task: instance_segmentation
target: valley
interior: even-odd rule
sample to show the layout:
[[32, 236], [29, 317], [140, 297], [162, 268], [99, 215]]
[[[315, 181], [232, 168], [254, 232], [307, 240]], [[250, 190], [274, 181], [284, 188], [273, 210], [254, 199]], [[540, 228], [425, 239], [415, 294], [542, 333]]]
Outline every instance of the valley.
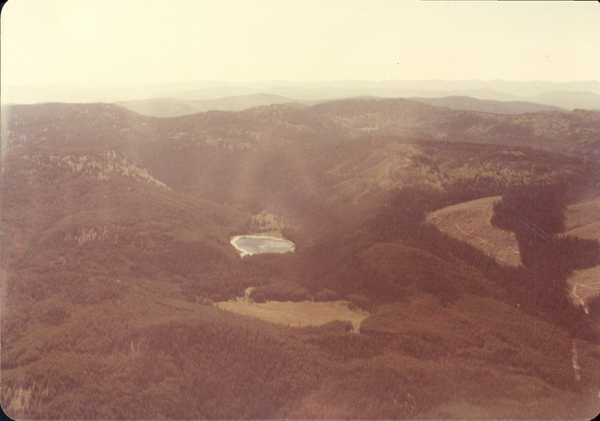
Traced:
[[[355, 98], [291, 104], [278, 97], [274, 103], [241, 109], [220, 110], [159, 117], [143, 115], [114, 104], [53, 103], [3, 106], [0, 246], [2, 278], [0, 294], [2, 405], [12, 417], [32, 419], [280, 419], [584, 419], [600, 410], [600, 333], [598, 195], [600, 152], [600, 112], [526, 106], [526, 113], [500, 113], [516, 104], [474, 104], [496, 112], [456, 109], [438, 102], [391, 98]], [[199, 111], [191, 100], [182, 109]]]

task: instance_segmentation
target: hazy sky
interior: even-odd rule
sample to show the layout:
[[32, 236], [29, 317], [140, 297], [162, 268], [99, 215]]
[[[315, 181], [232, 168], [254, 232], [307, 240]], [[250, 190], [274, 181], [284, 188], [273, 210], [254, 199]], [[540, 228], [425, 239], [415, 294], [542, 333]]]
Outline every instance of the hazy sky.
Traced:
[[314, 81], [349, 80], [497, 79], [566, 81], [600, 79], [600, 4], [596, 2], [536, 2], [372, 0], [67, 0], [9, 0], [1, 15], [1, 73], [3, 85], [72, 85], [86, 87], [121, 84], [207, 80], [242, 82], [274, 80]]

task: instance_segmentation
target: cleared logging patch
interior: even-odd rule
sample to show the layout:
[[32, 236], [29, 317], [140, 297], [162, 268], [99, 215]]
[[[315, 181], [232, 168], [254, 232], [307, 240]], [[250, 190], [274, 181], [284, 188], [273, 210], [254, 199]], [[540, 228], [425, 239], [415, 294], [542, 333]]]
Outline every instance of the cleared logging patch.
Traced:
[[[592, 196], [587, 198], [581, 202], [567, 206], [566, 215], [566, 226], [565, 235], [600, 241], [600, 198]], [[572, 276], [567, 280], [571, 288], [570, 295], [574, 304], [583, 306], [586, 309], [588, 299], [600, 294], [600, 266], [596, 266], [588, 269], [574, 271]]]
[[572, 300], [575, 305], [580, 305], [586, 308], [587, 300], [595, 296], [600, 294], [600, 265], [592, 268], [588, 269], [574, 271], [572, 276], [568, 279], [568, 283], [571, 289], [570, 294]]
[[217, 307], [243, 315], [258, 318], [264, 321], [298, 327], [311, 325], [315, 326], [324, 324], [335, 320], [352, 322], [355, 332], [363, 320], [370, 314], [366, 311], [352, 310], [348, 307], [348, 303], [343, 301], [327, 302], [314, 302], [310, 301], [292, 302], [269, 301], [265, 303], [254, 303], [245, 297], [232, 301], [214, 303]]
[[460, 240], [468, 243], [478, 248], [487, 254], [494, 257], [501, 263], [506, 265], [517, 266], [522, 263], [519, 251], [519, 246], [515, 234], [493, 226], [490, 221], [493, 215], [493, 207], [496, 202], [501, 200], [501, 196], [493, 196], [442, 208], [427, 215], [427, 222], [436, 226], [439, 230]]

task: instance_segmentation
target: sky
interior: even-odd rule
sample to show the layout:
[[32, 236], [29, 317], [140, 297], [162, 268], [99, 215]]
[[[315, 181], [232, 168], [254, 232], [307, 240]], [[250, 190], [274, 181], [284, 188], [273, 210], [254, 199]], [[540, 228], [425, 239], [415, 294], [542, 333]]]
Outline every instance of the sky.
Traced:
[[596, 2], [550, 1], [536, 2], [372, 0], [9, 0], [1, 14], [1, 85], [49, 86], [64, 85], [86, 88], [164, 82], [212, 81], [249, 82], [277, 80], [302, 81], [365, 80], [369, 81], [442, 79], [447, 80], [543, 80], [561, 82], [600, 79], [600, 4]]

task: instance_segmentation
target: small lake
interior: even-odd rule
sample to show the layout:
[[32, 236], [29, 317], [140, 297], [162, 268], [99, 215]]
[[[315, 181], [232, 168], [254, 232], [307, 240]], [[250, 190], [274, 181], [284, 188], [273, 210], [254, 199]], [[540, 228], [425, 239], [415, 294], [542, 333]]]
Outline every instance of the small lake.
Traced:
[[295, 245], [291, 241], [280, 238], [264, 236], [252, 236], [248, 235], [246, 236], [237, 236], [232, 239], [231, 243], [235, 248], [241, 252], [241, 256], [266, 253], [282, 253], [294, 251]]

